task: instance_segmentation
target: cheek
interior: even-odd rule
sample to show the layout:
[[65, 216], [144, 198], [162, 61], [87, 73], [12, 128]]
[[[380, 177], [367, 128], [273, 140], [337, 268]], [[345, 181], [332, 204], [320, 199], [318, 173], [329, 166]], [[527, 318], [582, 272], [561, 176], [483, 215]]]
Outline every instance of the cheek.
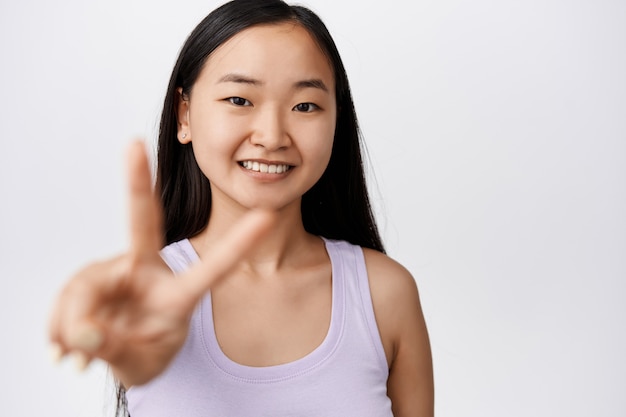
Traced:
[[321, 156], [322, 154], [325, 158], [326, 164], [327, 165], [330, 159], [333, 147], [335, 131], [335, 125], [334, 121], [325, 125], [323, 140], [320, 141], [319, 151]]
[[329, 162], [332, 152], [334, 136], [334, 129], [330, 129], [326, 128], [318, 131], [320, 134], [308, 137], [306, 141], [303, 144], [301, 150], [304, 154], [308, 155], [311, 160], [315, 162], [316, 170], [321, 177]]
[[226, 118], [216, 116], [209, 114], [203, 114], [194, 118], [191, 126], [192, 142], [194, 150], [203, 154], [210, 152], [219, 154], [233, 151], [237, 146], [242, 135], [242, 123], [234, 123]]
[[196, 161], [204, 175], [213, 182], [220, 178], [228, 167], [230, 161], [236, 148], [235, 143], [235, 133], [234, 129], [227, 129], [224, 122], [212, 121], [208, 118], [198, 122], [192, 126], [192, 139], [191, 143]]

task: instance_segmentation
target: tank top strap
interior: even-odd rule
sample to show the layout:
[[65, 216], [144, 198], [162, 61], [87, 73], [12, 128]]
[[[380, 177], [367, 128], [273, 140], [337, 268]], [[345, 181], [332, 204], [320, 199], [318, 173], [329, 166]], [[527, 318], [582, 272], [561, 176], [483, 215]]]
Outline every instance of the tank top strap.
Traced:
[[354, 245], [345, 241], [324, 239], [330, 256], [342, 263], [342, 274], [341, 278], [344, 282], [346, 294], [352, 300], [347, 304], [354, 310], [354, 314], [361, 317], [367, 327], [367, 331], [372, 347], [376, 353], [378, 364], [381, 370], [388, 371], [388, 366], [387, 361], [374, 312], [367, 270], [363, 250], [360, 246]]

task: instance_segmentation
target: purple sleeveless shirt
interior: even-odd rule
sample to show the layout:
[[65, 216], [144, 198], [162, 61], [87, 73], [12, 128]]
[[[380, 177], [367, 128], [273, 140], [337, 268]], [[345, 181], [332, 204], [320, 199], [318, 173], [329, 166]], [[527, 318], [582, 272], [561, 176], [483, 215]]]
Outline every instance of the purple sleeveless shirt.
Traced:
[[[387, 395], [388, 367], [374, 315], [362, 248], [342, 241], [324, 240], [332, 265], [332, 306], [331, 321], [327, 335], [321, 345], [304, 357], [293, 362], [270, 367], [253, 367], [241, 365], [229, 359], [221, 350], [215, 335], [210, 293], [202, 300], [192, 318], [188, 337], [184, 346], [166, 370], [146, 385], [131, 387], [126, 393], [131, 417], [283, 417], [383, 417], [392, 416], [390, 400]], [[183, 240], [163, 248], [162, 257], [175, 272], [181, 272], [199, 259], [189, 241]]]

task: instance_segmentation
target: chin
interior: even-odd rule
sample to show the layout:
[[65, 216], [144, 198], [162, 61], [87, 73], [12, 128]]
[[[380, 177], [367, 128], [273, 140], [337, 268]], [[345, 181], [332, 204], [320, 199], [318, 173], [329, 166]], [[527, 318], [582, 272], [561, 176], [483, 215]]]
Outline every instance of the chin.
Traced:
[[250, 201], [243, 205], [250, 210], [254, 209], [272, 211], [283, 211], [296, 208], [299, 210], [300, 208], [301, 200], [293, 201], [288, 202], [279, 200], [275, 198], [262, 199], [258, 199], [255, 201]]

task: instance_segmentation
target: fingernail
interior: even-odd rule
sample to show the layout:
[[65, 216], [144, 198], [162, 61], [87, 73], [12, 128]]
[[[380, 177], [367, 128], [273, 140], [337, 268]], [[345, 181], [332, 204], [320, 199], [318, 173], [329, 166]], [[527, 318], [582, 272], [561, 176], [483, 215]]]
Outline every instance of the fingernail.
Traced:
[[86, 354], [82, 352], [78, 351], [72, 352], [72, 356], [77, 370], [81, 372], [85, 370], [89, 364], [90, 360]]
[[89, 352], [94, 352], [99, 349], [103, 341], [103, 337], [101, 332], [95, 328], [91, 326], [86, 326], [78, 331], [75, 336], [72, 345], [82, 350]]
[[63, 351], [60, 345], [56, 344], [51, 344], [49, 347], [49, 356], [52, 362], [56, 364], [58, 364], [61, 360], [63, 356]]

